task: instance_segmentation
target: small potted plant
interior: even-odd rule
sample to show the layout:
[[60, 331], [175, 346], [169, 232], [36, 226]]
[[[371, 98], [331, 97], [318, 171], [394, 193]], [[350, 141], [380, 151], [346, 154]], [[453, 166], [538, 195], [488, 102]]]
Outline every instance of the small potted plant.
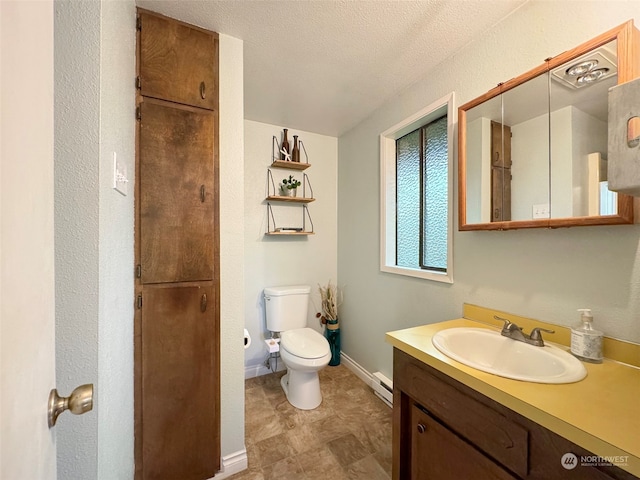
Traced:
[[281, 189], [283, 196], [296, 197], [297, 195], [297, 189], [302, 183], [291, 175], [290, 174], [288, 179], [286, 178], [282, 180]]

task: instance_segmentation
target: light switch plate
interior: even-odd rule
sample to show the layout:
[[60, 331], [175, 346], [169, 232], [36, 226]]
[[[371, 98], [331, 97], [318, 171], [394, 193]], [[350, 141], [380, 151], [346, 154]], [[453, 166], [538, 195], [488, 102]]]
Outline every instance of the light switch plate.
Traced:
[[128, 184], [127, 174], [127, 170], [126, 166], [122, 163], [118, 162], [116, 151], [113, 154], [113, 188], [122, 195], [126, 196], [128, 192], [127, 184]]
[[545, 219], [550, 218], [550, 211], [549, 204], [538, 204], [532, 206], [532, 218], [535, 219]]

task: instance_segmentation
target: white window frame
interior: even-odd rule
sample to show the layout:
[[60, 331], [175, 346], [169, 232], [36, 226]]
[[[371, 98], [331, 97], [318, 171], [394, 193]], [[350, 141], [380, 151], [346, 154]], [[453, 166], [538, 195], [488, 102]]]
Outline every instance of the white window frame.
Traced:
[[[455, 108], [455, 93], [451, 92], [418, 112], [380, 134], [380, 157], [381, 179], [380, 192], [381, 196], [380, 215], [380, 270], [384, 272], [398, 274], [446, 283], [453, 283], [453, 225], [454, 205], [453, 201], [454, 185], [454, 128], [457, 121], [457, 112]], [[415, 268], [401, 267], [396, 265], [396, 140], [430, 122], [442, 116], [446, 110], [447, 117], [448, 155], [448, 198], [447, 253], [447, 272], [440, 272]]]

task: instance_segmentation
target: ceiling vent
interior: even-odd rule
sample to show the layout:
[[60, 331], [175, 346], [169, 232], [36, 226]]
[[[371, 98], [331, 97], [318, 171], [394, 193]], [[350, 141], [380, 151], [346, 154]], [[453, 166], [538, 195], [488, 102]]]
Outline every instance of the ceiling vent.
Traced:
[[613, 76], [617, 74], [617, 66], [615, 60], [610, 59], [616, 57], [602, 47], [598, 49], [564, 64], [551, 71], [552, 78], [564, 85], [574, 89], [584, 88], [599, 81]]

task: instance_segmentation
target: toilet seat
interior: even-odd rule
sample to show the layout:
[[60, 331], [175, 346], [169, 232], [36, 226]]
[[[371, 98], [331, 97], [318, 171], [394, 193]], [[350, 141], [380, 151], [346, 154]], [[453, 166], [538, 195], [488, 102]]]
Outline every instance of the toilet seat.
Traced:
[[289, 330], [281, 333], [280, 348], [284, 350], [288, 353], [296, 357], [303, 359], [317, 359], [325, 357], [330, 351], [329, 344], [325, 337], [316, 331], [308, 327], [297, 329]]

